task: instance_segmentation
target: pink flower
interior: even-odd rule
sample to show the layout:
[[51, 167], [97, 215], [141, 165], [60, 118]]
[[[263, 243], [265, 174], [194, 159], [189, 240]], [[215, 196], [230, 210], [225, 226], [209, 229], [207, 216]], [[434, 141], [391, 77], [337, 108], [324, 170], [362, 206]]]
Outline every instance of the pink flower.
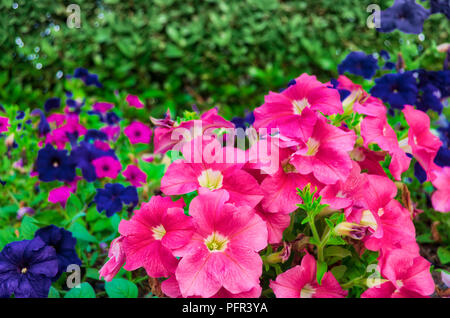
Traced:
[[97, 102], [93, 105], [93, 109], [101, 113], [106, 113], [106, 112], [114, 107], [114, 104], [106, 102]]
[[118, 175], [121, 170], [122, 170], [122, 166], [118, 160], [112, 157], [108, 156], [104, 156], [96, 159], [92, 161], [92, 163], [95, 168], [97, 177], [100, 178], [108, 177], [112, 179], [115, 179]]
[[[229, 291], [222, 287], [215, 295], [211, 296], [211, 298], [259, 298], [261, 294], [262, 289], [259, 285], [246, 292], [235, 294], [229, 292]], [[180, 298], [182, 297], [178, 282], [173, 275], [166, 280], [162, 282], [161, 287], [162, 292], [166, 295], [172, 298]], [[197, 298], [196, 296], [191, 298]]]
[[352, 161], [348, 153], [352, 151], [357, 137], [353, 131], [346, 131], [326, 123], [325, 119], [321, 117], [318, 120], [310, 137], [293, 156], [291, 162], [299, 173], [306, 175], [312, 173], [317, 180], [325, 184], [333, 184], [340, 180], [345, 180], [348, 176], [352, 168]]
[[255, 209], [256, 214], [260, 216], [266, 224], [268, 233], [268, 244], [276, 244], [282, 242], [283, 233], [290, 224], [291, 218], [289, 214], [278, 213], [274, 213], [266, 212], [262, 208], [260, 203]]
[[316, 276], [316, 262], [313, 256], [307, 253], [303, 258], [301, 264], [294, 267], [277, 276], [276, 280], [270, 282], [270, 287], [274, 292], [277, 298], [345, 298], [347, 295], [347, 291], [343, 290], [331, 272], [325, 273], [319, 286]]
[[417, 254], [408, 252], [402, 249], [395, 249], [386, 252], [380, 259], [381, 273], [388, 281], [368, 289], [360, 296], [363, 298], [422, 298], [431, 295], [435, 289], [435, 285], [430, 272], [430, 263]]
[[71, 194], [72, 193], [74, 192], [72, 188], [67, 186], [63, 186], [61, 187], [55, 188], [53, 189], [49, 192], [48, 201], [55, 204], [59, 203], [62, 207], [65, 207], [67, 201]]
[[414, 109], [414, 107], [409, 105], [404, 105], [403, 113], [409, 126], [408, 137], [408, 143], [411, 148], [413, 156], [415, 157], [427, 174], [428, 179], [430, 179], [431, 172], [437, 165], [433, 162], [439, 149], [442, 145], [442, 143], [437, 136], [433, 135], [430, 131], [430, 119], [427, 114], [419, 110]]
[[184, 214], [184, 203], [182, 199], [174, 202], [168, 197], [153, 196], [149, 203], [143, 203], [141, 209], [136, 211], [130, 221], [122, 220], [119, 226], [119, 232], [124, 238], [122, 245], [126, 255], [126, 261], [125, 270], [132, 271], [143, 266], [150, 277], [166, 277], [175, 272], [178, 262], [173, 253], [174, 250], [179, 249], [186, 245], [191, 238], [193, 231], [192, 218]]
[[119, 137], [121, 129], [120, 126], [109, 126], [110, 125], [100, 128], [100, 131], [106, 134], [107, 135], [109, 140], [111, 140], [115, 141]]
[[350, 154], [351, 158], [360, 166], [361, 170], [366, 170], [368, 174], [373, 174], [387, 177], [386, 173], [382, 167], [380, 163], [385, 160], [385, 154], [382, 152], [376, 152], [363, 147], [356, 147]]
[[66, 115], [57, 113], [53, 113], [47, 117], [47, 120], [49, 123], [54, 122], [57, 128], [63, 125], [66, 119]]
[[[205, 131], [210, 131], [216, 128], [234, 128], [234, 124], [224, 119], [218, 115], [218, 111], [216, 108], [212, 108], [201, 116], [200, 120], [194, 120], [183, 122], [178, 125], [170, 118], [170, 113], [167, 114], [165, 119], [159, 120], [152, 118], [152, 122], [156, 125], [154, 140], [154, 148], [155, 153], [164, 153], [176, 146], [184, 141], [173, 137], [178, 135], [174, 132], [188, 132], [190, 136], [200, 137], [194, 134], [195, 127], [199, 127], [201, 131], [199, 135], [205, 134]], [[179, 145], [180, 149], [183, 146]]]
[[292, 138], [298, 138], [305, 142], [310, 138], [316, 119], [316, 112], [319, 111], [327, 115], [339, 113], [343, 113], [342, 105], [338, 91], [330, 88], [325, 84], [318, 81], [315, 76], [310, 76], [307, 74], [303, 74], [295, 80], [297, 82], [286, 89], [281, 93], [270, 92], [265, 98], [265, 103], [254, 111], [255, 119], [254, 126], [256, 129], [263, 128], [279, 128], [282, 135]]
[[218, 293], [222, 287], [232, 294], [237, 294], [249, 291], [254, 288], [259, 286], [259, 278], [262, 273], [262, 260], [258, 253], [267, 246], [267, 230], [264, 221], [249, 207], [237, 207], [233, 204], [227, 203], [229, 196], [227, 192], [223, 190], [213, 192], [205, 191], [191, 201], [189, 212], [193, 218], [196, 230], [191, 240], [183, 250], [178, 252], [178, 256], [182, 256], [176, 272], [176, 279], [179, 284], [181, 293], [183, 297], [193, 296], [210, 297]]
[[111, 148], [108, 143], [98, 140], [95, 140], [94, 142], [94, 146], [99, 149], [105, 151], [107, 151], [111, 149]]
[[123, 173], [123, 174], [126, 178], [133, 186], [138, 187], [142, 187], [147, 181], [147, 175], [135, 165], [129, 165]]
[[126, 100], [130, 106], [137, 108], [143, 108], [144, 106], [144, 104], [140, 101], [138, 96], [132, 95], [128, 94], [130, 95], [127, 95]]
[[437, 189], [433, 194], [431, 199], [432, 201], [433, 207], [436, 211], [443, 212], [450, 212], [450, 167], [445, 167], [434, 171], [434, 177], [432, 183]]
[[108, 254], [109, 259], [99, 271], [100, 279], [103, 277], [107, 282], [111, 281], [120, 270], [125, 263], [126, 257], [123, 247], [123, 243], [124, 237], [120, 236], [111, 242], [110, 248]]
[[9, 118], [5, 117], [0, 117], [0, 133], [8, 131], [8, 128], [11, 126], [9, 122]]
[[150, 128], [146, 125], [138, 121], [132, 122], [129, 126], [124, 129], [124, 133], [129, 139], [132, 145], [133, 144], [142, 143], [146, 144], [150, 143], [152, 132]]
[[[204, 188], [214, 191], [221, 189], [225, 189], [229, 193], [231, 201], [237, 205], [247, 205], [253, 207], [261, 201], [263, 197], [263, 193], [260, 188], [258, 182], [248, 173], [241, 169], [244, 163], [237, 163], [237, 157], [245, 155], [234, 148], [222, 148], [219, 142], [214, 137], [209, 140], [204, 137], [199, 137], [184, 145], [182, 151], [184, 158], [174, 161], [168, 168], [161, 181], [161, 191], [167, 195], [175, 195], [184, 194]], [[232, 163], [226, 163], [228, 158]]]

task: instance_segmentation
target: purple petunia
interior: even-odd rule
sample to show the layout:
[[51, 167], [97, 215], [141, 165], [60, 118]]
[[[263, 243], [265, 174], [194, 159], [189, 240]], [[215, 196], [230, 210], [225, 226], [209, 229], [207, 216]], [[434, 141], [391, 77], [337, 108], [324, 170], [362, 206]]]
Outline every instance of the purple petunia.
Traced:
[[349, 53], [343, 61], [338, 66], [338, 71], [340, 75], [346, 72], [364, 77], [366, 79], [371, 79], [375, 75], [378, 68], [378, 61], [373, 55], [362, 52], [356, 51], [358, 52], [353, 52]]
[[375, 79], [375, 86], [369, 91], [373, 96], [381, 99], [385, 102], [388, 102], [392, 108], [402, 109], [405, 104], [414, 105], [416, 102], [418, 91], [416, 78], [414, 77], [412, 72], [408, 71], [403, 73], [390, 74], [386, 74], [380, 78]]
[[0, 296], [5, 297], [9, 297], [13, 295], [17, 298], [43, 298], [47, 297], [53, 279], [58, 272], [58, 261], [55, 248], [48, 246], [41, 238], [37, 237], [32, 240], [26, 240], [9, 243], [4, 248], [0, 254]]
[[97, 193], [94, 200], [97, 205], [97, 210], [100, 214], [102, 211], [106, 211], [107, 217], [111, 217], [114, 214], [122, 210], [124, 204], [131, 204], [136, 205], [139, 200], [137, 192], [136, 187], [132, 186], [125, 187], [120, 184], [106, 184], [104, 189], [97, 189]]
[[429, 16], [431, 12], [413, 0], [395, 0], [394, 5], [387, 9], [381, 12], [380, 19], [380, 27], [377, 31], [384, 32], [391, 32], [397, 29], [405, 33], [418, 34], [422, 32], [424, 22]]

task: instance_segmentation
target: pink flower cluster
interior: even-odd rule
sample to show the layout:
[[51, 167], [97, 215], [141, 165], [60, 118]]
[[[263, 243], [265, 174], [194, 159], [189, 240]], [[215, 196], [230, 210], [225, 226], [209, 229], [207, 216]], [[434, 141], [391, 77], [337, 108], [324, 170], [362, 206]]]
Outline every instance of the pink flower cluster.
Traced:
[[[403, 112], [409, 128], [407, 139], [398, 141], [396, 133], [387, 121], [386, 108], [380, 100], [371, 96], [344, 76], [338, 77], [339, 87], [352, 93], [342, 102], [338, 90], [306, 74], [301, 74], [290, 87], [279, 93], [269, 92], [263, 105], [254, 110], [257, 140], [246, 150], [223, 144], [216, 132], [235, 127], [232, 123], [225, 120], [213, 108], [198, 119], [177, 124], [168, 116], [161, 120], [151, 119], [157, 127], [154, 132], [155, 152], [163, 153], [171, 149], [179, 149], [183, 157], [171, 163], [161, 181], [161, 191], [168, 196], [178, 196], [198, 191], [186, 211], [182, 199], [174, 202], [168, 197], [155, 196], [128, 220], [123, 220], [119, 225], [120, 238], [112, 242], [109, 262], [101, 269], [101, 276], [110, 281], [124, 263], [126, 271], [144, 267], [150, 277], [165, 277], [162, 287], [164, 293], [171, 297], [258, 297], [261, 292], [260, 279], [263, 264], [259, 252], [269, 244], [281, 243], [284, 230], [290, 225], [291, 215], [302, 202], [296, 191], [311, 183], [331, 212], [343, 212], [346, 220], [335, 228], [335, 234], [361, 241], [365, 249], [379, 252], [379, 263], [383, 281], [365, 292], [364, 297], [421, 297], [431, 295], [434, 285], [429, 272], [430, 264], [420, 256], [416, 241], [411, 207], [406, 208], [396, 200], [397, 186], [388, 176], [380, 163], [388, 153], [391, 158], [389, 172], [397, 181], [409, 167], [411, 154], [425, 169], [428, 177], [438, 190], [433, 196], [433, 207], [443, 212], [449, 211], [448, 182], [450, 170], [435, 165], [433, 161], [441, 143], [430, 131], [429, 117], [424, 113], [407, 105]], [[329, 271], [325, 274], [320, 285], [316, 279], [316, 262], [313, 255], [306, 254], [300, 264], [279, 275], [270, 285], [277, 297], [345, 297], [347, 293]], [[180, 129], [191, 134], [199, 122], [201, 126], [200, 136], [188, 138], [173, 138]], [[361, 122], [351, 127], [339, 118], [356, 113]], [[373, 151], [372, 144], [377, 144], [381, 151]], [[271, 149], [260, 150], [269, 143]]]

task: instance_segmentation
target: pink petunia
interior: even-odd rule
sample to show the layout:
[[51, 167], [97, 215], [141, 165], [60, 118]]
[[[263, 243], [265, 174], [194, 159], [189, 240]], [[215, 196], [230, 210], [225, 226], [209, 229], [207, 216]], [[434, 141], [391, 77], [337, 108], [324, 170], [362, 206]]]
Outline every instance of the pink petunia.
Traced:
[[437, 189], [433, 194], [431, 198], [433, 206], [435, 210], [443, 213], [450, 212], [450, 167], [444, 167], [433, 172], [434, 176], [432, 183]]
[[265, 212], [262, 208], [260, 203], [255, 209], [256, 214], [262, 218], [266, 224], [268, 233], [268, 244], [276, 244], [282, 242], [283, 232], [289, 227], [291, 218], [289, 214], [279, 213], [275, 213]]
[[110, 125], [100, 128], [100, 131], [106, 134], [107, 135], [109, 140], [116, 141], [120, 134], [121, 129], [120, 126], [109, 126]]
[[72, 193], [74, 192], [72, 188], [67, 186], [62, 186], [60, 187], [52, 189], [49, 193], [48, 200], [48, 201], [55, 204], [59, 203], [62, 207], [65, 207], [67, 201], [71, 194]]
[[126, 178], [133, 186], [137, 187], [141, 187], [144, 185], [143, 184], [147, 183], [147, 175], [135, 165], [129, 165], [123, 173], [123, 174]]
[[174, 250], [184, 247], [190, 241], [193, 231], [192, 218], [185, 215], [183, 210], [184, 204], [183, 199], [173, 202], [169, 197], [153, 196], [148, 203], [143, 203], [141, 209], [136, 211], [130, 221], [122, 220], [119, 226], [119, 232], [124, 238], [122, 245], [126, 256], [125, 270], [132, 271], [143, 266], [150, 277], [166, 277], [175, 271], [178, 261], [173, 254]]
[[95, 140], [94, 142], [94, 146], [99, 149], [105, 151], [107, 151], [111, 149], [110, 145], [106, 142], [98, 140]]
[[348, 291], [343, 290], [331, 272], [325, 273], [319, 286], [316, 276], [316, 261], [312, 255], [306, 254], [303, 258], [301, 264], [294, 267], [277, 276], [276, 280], [270, 282], [270, 287], [274, 292], [277, 298], [346, 298]]
[[174, 161], [168, 168], [161, 181], [161, 191], [167, 195], [176, 195], [185, 194], [202, 188], [214, 191], [221, 189], [227, 190], [230, 196], [230, 200], [237, 205], [247, 205], [253, 207], [261, 201], [263, 197], [263, 193], [260, 188], [258, 182], [248, 173], [242, 169], [244, 163], [238, 163], [237, 157], [244, 157], [244, 154], [237, 149], [233, 148], [223, 148], [214, 137], [209, 140], [204, 137], [199, 137], [184, 145], [182, 151], [184, 158]]
[[143, 143], [146, 144], [150, 143], [152, 132], [151, 128], [141, 122], [137, 121], [134, 121], [134, 122], [124, 129], [124, 133], [129, 139], [131, 144]]
[[130, 95], [127, 95], [126, 100], [130, 106], [140, 109], [138, 108], [144, 108], [144, 105], [140, 100], [138, 96], [132, 95], [128, 94]]
[[47, 117], [47, 121], [50, 123], [55, 123], [56, 127], [60, 127], [61, 126], [65, 123], [66, 117], [66, 115], [57, 113], [53, 113]]
[[430, 119], [427, 114], [419, 110], [414, 109], [414, 107], [409, 105], [404, 106], [403, 113], [409, 126], [408, 137], [408, 144], [411, 148], [412, 155], [415, 157], [427, 174], [427, 179], [430, 179], [431, 172], [436, 166], [434, 159], [439, 149], [442, 145], [442, 143], [437, 136], [433, 135], [430, 131]]
[[0, 117], [0, 133], [8, 131], [8, 128], [11, 126], [9, 122], [9, 118], [5, 117]]
[[118, 176], [119, 172], [122, 170], [122, 166], [120, 162], [116, 159], [112, 157], [108, 156], [104, 156], [96, 159], [92, 161], [92, 164], [95, 168], [96, 174], [98, 178], [102, 178], [107, 177], [114, 179]]
[[305, 142], [311, 137], [317, 116], [315, 112], [319, 111], [327, 115], [339, 113], [343, 113], [343, 110], [338, 91], [330, 88], [325, 84], [318, 81], [315, 76], [310, 76], [307, 74], [303, 74], [295, 80], [295, 84], [290, 86], [281, 93], [270, 92], [265, 98], [265, 103], [254, 111], [255, 119], [254, 126], [256, 129], [265, 128], [279, 128], [281, 135], [291, 138], [298, 138]]
[[430, 263], [417, 253], [411, 253], [402, 249], [395, 249], [386, 252], [380, 259], [381, 274], [388, 280], [365, 291], [360, 298], [422, 298], [430, 296], [435, 291], [435, 285], [430, 272]]
[[106, 112], [114, 107], [114, 104], [106, 102], [97, 102], [93, 105], [93, 109], [101, 113], [106, 113]]
[[328, 124], [324, 118], [319, 118], [310, 137], [292, 157], [291, 162], [299, 173], [306, 175], [312, 173], [317, 180], [325, 184], [333, 184], [340, 180], [345, 180], [348, 176], [352, 168], [352, 161], [349, 154], [353, 149], [356, 139], [356, 134], [352, 131], [345, 131], [332, 125]]
[[176, 253], [182, 257], [175, 273], [183, 297], [193, 296], [210, 297], [218, 293], [222, 287], [232, 294], [237, 294], [249, 291], [254, 288], [259, 286], [259, 279], [262, 273], [262, 261], [258, 252], [267, 246], [267, 230], [264, 221], [249, 207], [242, 207], [238, 208], [233, 204], [227, 203], [229, 196], [226, 191], [220, 190], [212, 192], [207, 190], [202, 193], [191, 201], [189, 212], [193, 218], [196, 230], [191, 240], [186, 247]]
[[123, 247], [123, 243], [124, 237], [120, 236], [112, 241], [110, 247], [108, 254], [109, 259], [99, 271], [99, 276], [101, 280], [102, 276], [105, 280], [105, 281], [110, 282], [120, 270], [124, 264], [126, 260], [126, 256]]

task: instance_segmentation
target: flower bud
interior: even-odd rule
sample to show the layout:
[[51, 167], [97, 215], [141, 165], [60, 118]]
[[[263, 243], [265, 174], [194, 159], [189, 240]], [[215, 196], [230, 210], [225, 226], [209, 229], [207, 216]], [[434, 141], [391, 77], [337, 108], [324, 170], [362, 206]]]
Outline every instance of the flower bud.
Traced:
[[360, 240], [365, 237], [367, 230], [367, 226], [363, 226], [358, 224], [346, 222], [342, 222], [336, 226], [334, 230], [335, 234], [342, 236], [348, 236], [354, 239], [359, 240]]
[[267, 264], [273, 264], [282, 263], [286, 262], [289, 258], [291, 253], [291, 245], [284, 242], [283, 244], [284, 246], [282, 250], [271, 254], [264, 258], [264, 262]]

